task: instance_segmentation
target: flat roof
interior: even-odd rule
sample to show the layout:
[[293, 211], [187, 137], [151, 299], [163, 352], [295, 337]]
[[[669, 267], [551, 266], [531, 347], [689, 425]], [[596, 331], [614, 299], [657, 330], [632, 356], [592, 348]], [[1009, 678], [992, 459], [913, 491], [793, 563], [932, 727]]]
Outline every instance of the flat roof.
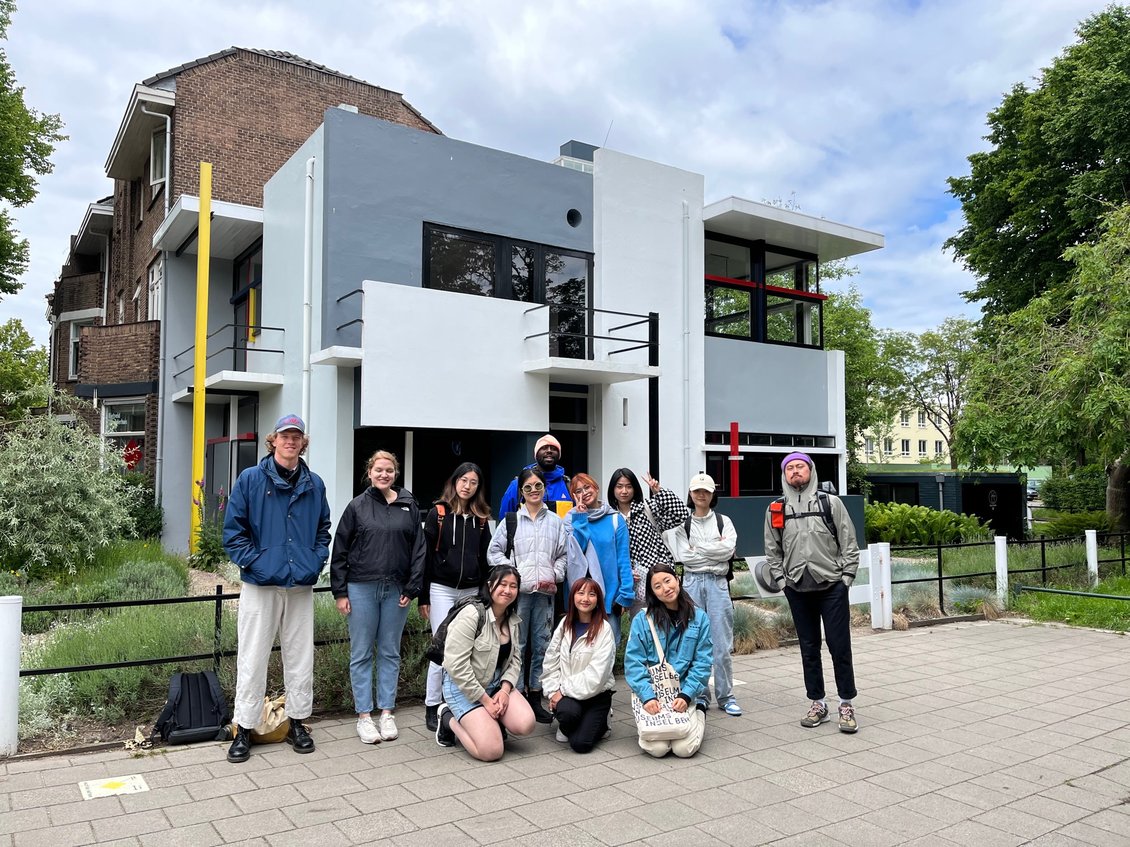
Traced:
[[883, 235], [821, 218], [732, 196], [705, 206], [703, 212], [704, 223], [707, 231], [754, 241], [762, 240], [771, 245], [817, 255], [820, 261], [828, 261], [857, 255], [882, 248], [886, 243]]

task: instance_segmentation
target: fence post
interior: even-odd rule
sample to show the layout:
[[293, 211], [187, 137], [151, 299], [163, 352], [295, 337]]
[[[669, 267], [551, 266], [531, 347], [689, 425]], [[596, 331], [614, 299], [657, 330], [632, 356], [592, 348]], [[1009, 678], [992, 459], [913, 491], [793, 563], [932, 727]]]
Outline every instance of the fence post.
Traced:
[[892, 614], [890, 543], [874, 543], [869, 546], [869, 572], [871, 591], [871, 616], [873, 629], [893, 629]]
[[215, 589], [216, 597], [215, 601], [214, 620], [214, 639], [213, 672], [218, 674], [220, 669], [220, 660], [222, 645], [221, 637], [222, 623], [222, 596], [224, 588], [222, 584], [216, 584]]
[[996, 590], [998, 604], [1003, 611], [1007, 606], [1009, 586], [1007, 536], [994, 536], [995, 548]]
[[1098, 565], [1097, 536], [1097, 530], [1089, 529], [1085, 531], [1085, 545], [1088, 575], [1091, 587], [1094, 587], [1099, 582]]
[[18, 708], [22, 605], [22, 596], [0, 596], [0, 757], [12, 756], [17, 752], [18, 740]]

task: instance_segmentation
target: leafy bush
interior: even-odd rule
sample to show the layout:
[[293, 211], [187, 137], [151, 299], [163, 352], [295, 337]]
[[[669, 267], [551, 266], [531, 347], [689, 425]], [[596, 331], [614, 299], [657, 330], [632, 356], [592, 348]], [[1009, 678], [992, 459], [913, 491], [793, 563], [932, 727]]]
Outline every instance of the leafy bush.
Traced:
[[[206, 497], [203, 501], [195, 497], [193, 501], [200, 522], [196, 534], [195, 552], [188, 558], [191, 567], [212, 572], [218, 572], [219, 568], [230, 559], [223, 545], [223, 526], [228, 496], [222, 487], [218, 493], [214, 504], [209, 504]], [[204, 480], [197, 483], [197, 490], [204, 490]]]
[[109, 448], [79, 420], [71, 427], [50, 415], [22, 419], [6, 425], [0, 433], [0, 568], [11, 570], [64, 570], [72, 573], [81, 565], [92, 562], [97, 549], [133, 531], [137, 492], [123, 477], [125, 467], [121, 455]]
[[1064, 513], [1044, 524], [1039, 533], [1046, 537], [1053, 538], [1067, 537], [1083, 535], [1084, 531], [1091, 529], [1103, 532], [1110, 529], [1107, 513], [1103, 511], [1093, 511], [1069, 513]]
[[954, 585], [947, 593], [947, 607], [950, 612], [964, 614], [982, 614], [986, 619], [993, 620], [999, 618], [1002, 612], [994, 589], [981, 588], [968, 585]]
[[125, 475], [126, 480], [138, 490], [134, 515], [135, 522], [132, 537], [142, 539], [159, 539], [163, 531], [163, 509], [157, 498], [148, 478], [143, 474], [132, 472]]
[[1042, 484], [1041, 491], [1041, 499], [1047, 507], [1063, 512], [1082, 512], [1104, 510], [1106, 501], [1106, 475], [1103, 467], [1091, 465], [1069, 474], [1059, 470], [1053, 471], [1053, 475]]
[[990, 531], [988, 525], [974, 516], [899, 503], [874, 504], [869, 502], [865, 507], [865, 519], [867, 543], [886, 542], [897, 545], [928, 545], [980, 540], [988, 537]]

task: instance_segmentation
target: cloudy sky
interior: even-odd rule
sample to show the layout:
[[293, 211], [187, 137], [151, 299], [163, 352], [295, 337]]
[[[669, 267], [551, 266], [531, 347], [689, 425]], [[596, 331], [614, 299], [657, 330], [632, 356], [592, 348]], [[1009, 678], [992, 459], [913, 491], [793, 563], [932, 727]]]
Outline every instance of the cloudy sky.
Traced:
[[878, 326], [912, 330], [928, 329], [949, 315], [977, 313], [960, 295], [973, 281], [940, 247], [960, 227], [960, 211], [946, 192], [946, 177], [967, 173], [966, 156], [984, 146], [985, 115], [1014, 83], [1031, 81], [1073, 38], [1076, 23], [1104, 7], [1088, 0], [652, 0], [525, 0], [326, 0], [201, 0], [171, 4], [125, 0], [19, 0], [5, 50], [32, 107], [62, 115], [70, 140], [61, 145], [34, 205], [16, 211], [18, 227], [31, 242], [32, 260], [21, 294], [0, 301], [0, 318], [19, 317], [38, 340], [46, 342], [45, 297], [89, 202], [113, 192], [102, 169], [134, 84], [155, 73], [231, 46], [286, 50], [399, 92], [449, 136], [535, 158], [552, 159], [562, 141], [578, 139], [705, 174], [707, 202], [733, 195], [755, 200], [784, 200], [807, 213], [886, 234], [886, 249], [859, 259], [857, 282]]

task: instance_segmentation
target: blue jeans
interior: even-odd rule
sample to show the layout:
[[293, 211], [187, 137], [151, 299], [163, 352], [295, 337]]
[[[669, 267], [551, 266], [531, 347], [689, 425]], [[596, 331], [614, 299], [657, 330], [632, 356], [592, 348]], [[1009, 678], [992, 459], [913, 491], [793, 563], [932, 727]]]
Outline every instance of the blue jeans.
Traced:
[[[445, 671], [441, 671], [442, 675], [442, 687], [443, 700], [451, 711], [455, 719], [459, 720], [468, 713], [483, 706], [479, 701], [471, 702], [463, 691]], [[485, 687], [486, 692], [492, 696], [496, 694], [501, 686], [502, 671], [497, 669]]]
[[408, 608], [398, 606], [402, 588], [392, 582], [347, 582], [347, 589], [351, 610], [347, 620], [350, 637], [350, 676], [357, 714], [373, 712], [373, 664], [375, 651], [377, 667], [377, 708], [390, 710], [395, 708], [399, 674], [401, 638], [408, 614]]
[[[518, 614], [522, 621], [523, 639], [523, 655], [528, 657], [528, 668], [529, 690], [540, 691], [544, 656], [551, 638], [553, 623], [553, 595], [535, 592], [519, 594]], [[519, 688], [523, 691], [527, 689], [520, 684]]]
[[[696, 605], [707, 614], [713, 645], [713, 664], [714, 696], [720, 705], [732, 698], [732, 680], [733, 604], [729, 590], [729, 584], [724, 575], [684, 572], [683, 586]], [[709, 688], [705, 688], [699, 699], [709, 704], [710, 700]]]

